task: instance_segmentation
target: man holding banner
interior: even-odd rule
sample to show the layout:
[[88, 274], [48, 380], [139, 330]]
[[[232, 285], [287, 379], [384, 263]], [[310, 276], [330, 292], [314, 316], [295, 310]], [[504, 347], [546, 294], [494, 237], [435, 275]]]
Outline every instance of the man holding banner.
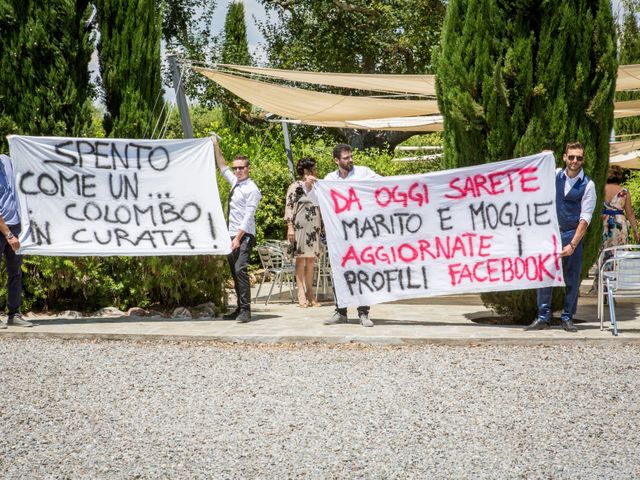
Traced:
[[[337, 144], [333, 150], [333, 157], [338, 169], [326, 175], [325, 180], [335, 181], [344, 180], [351, 181], [372, 179], [381, 177], [377, 173], [367, 167], [361, 166], [354, 166], [353, 161], [353, 152], [351, 146], [346, 144]], [[331, 318], [325, 321], [325, 325], [329, 325], [341, 323], [348, 323], [347, 308], [339, 308], [336, 303], [336, 308]], [[369, 327], [375, 326], [369, 316], [370, 306], [357, 306], [359, 320], [362, 326]], [[307, 176], [305, 187], [311, 199], [317, 204], [318, 200], [313, 188], [317, 178], [311, 176]]]
[[23, 319], [20, 312], [22, 293], [22, 256], [15, 253], [20, 247], [18, 236], [21, 230], [20, 219], [17, 200], [15, 192], [15, 180], [11, 160], [7, 155], [0, 155], [0, 231], [2, 235], [0, 242], [6, 262], [8, 278], [7, 289], [7, 299], [8, 317], [7, 324], [0, 321], [0, 328], [5, 329], [9, 325], [31, 327], [32, 323]]
[[[585, 175], [583, 168], [584, 154], [584, 148], [578, 141], [566, 145], [563, 157], [566, 168], [557, 170], [555, 179], [556, 189], [556, 208], [562, 243], [561, 257], [566, 289], [563, 311], [561, 315], [561, 325], [564, 330], [570, 332], [577, 332], [572, 320], [577, 308], [582, 266], [583, 245], [582, 240], [590, 222], [596, 205], [596, 194], [594, 182]], [[538, 317], [526, 330], [539, 330], [549, 328], [551, 317], [552, 286], [537, 289]]]
[[235, 319], [242, 323], [250, 322], [251, 318], [250, 306], [251, 298], [248, 264], [250, 255], [255, 242], [256, 227], [255, 220], [255, 214], [261, 197], [261, 193], [255, 183], [249, 178], [250, 172], [249, 158], [239, 154], [234, 158], [231, 169], [227, 166], [216, 138], [212, 137], [216, 161], [222, 175], [231, 186], [228, 202], [228, 228], [231, 239], [231, 252], [227, 257], [234, 282], [234, 286], [237, 298], [237, 307], [235, 311], [222, 317], [226, 319]]

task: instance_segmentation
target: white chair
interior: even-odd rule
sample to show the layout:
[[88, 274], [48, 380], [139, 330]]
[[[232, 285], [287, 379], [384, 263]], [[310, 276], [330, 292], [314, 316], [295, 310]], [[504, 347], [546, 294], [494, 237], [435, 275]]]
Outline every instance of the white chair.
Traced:
[[290, 260], [281, 246], [274, 244], [263, 244], [256, 247], [264, 271], [261, 282], [257, 290], [255, 298], [256, 304], [263, 284], [267, 275], [273, 276], [270, 290], [264, 305], [267, 305], [272, 295], [275, 285], [278, 284], [280, 295], [282, 294], [283, 286], [286, 283], [291, 295], [291, 301], [295, 302], [293, 292], [294, 288], [294, 267]]
[[618, 332], [615, 308], [615, 298], [622, 297], [640, 297], [640, 245], [622, 245], [605, 249], [599, 255], [598, 266], [599, 275], [598, 284], [598, 318], [600, 322], [600, 329], [604, 330], [604, 297], [607, 296], [609, 306], [610, 320], [613, 335], [617, 336]]
[[318, 294], [320, 289], [322, 288], [323, 295], [326, 295], [328, 286], [335, 301], [331, 267], [328, 252], [324, 249], [323, 249], [318, 260], [316, 262], [314, 275], [315, 285], [315, 294], [316, 302], [318, 299]]

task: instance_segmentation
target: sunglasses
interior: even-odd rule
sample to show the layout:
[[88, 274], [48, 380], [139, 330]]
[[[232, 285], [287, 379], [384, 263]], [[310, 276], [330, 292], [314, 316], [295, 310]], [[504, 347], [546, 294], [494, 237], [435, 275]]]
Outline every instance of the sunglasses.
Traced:
[[231, 168], [235, 171], [239, 171], [243, 170], [248, 167], [246, 166], [234, 166]]
[[569, 161], [573, 161], [575, 160], [579, 162], [582, 162], [584, 159], [584, 157], [579, 155], [568, 155], [567, 157]]

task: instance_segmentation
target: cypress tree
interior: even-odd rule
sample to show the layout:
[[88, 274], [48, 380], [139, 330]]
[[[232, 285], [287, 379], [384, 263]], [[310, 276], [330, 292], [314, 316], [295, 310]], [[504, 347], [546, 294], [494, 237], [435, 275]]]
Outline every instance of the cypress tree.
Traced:
[[[536, 153], [544, 149], [555, 150], [558, 166], [562, 166], [561, 155], [566, 142], [579, 139], [585, 146], [585, 171], [594, 181], [600, 196], [605, 179], [609, 150], [608, 140], [613, 121], [613, 101], [617, 68], [615, 27], [609, 0], [559, 0], [552, 2], [529, 0], [452, 0], [448, 6], [438, 58], [437, 87], [440, 108], [445, 120], [444, 145], [446, 162], [452, 167], [480, 164]], [[535, 290], [483, 294], [483, 301], [500, 312], [524, 321], [530, 321], [536, 314]], [[600, 242], [601, 227], [596, 213], [585, 240], [583, 275], [595, 261]]]
[[[252, 59], [248, 47], [245, 18], [245, 9], [242, 1], [234, 0], [229, 5], [225, 19], [224, 32], [224, 39], [221, 51], [221, 61], [226, 64], [247, 65], [252, 65]], [[248, 117], [251, 106], [247, 103], [230, 94], [218, 89], [218, 95], [222, 100], [223, 105], [222, 109], [224, 122], [231, 130], [237, 133], [241, 130], [242, 123], [239, 119]]]
[[100, 39], [98, 45], [100, 69], [105, 103], [107, 111], [104, 120], [104, 128], [108, 136], [138, 138], [150, 137], [157, 119], [159, 108], [162, 104], [162, 92], [160, 66], [161, 16], [154, 0], [97, 0]]
[[62, 0], [1, 0], [0, 5], [0, 97], [0, 151], [7, 151], [5, 136], [12, 133], [40, 135], [81, 136], [87, 132], [91, 119], [91, 90], [88, 66], [92, 50], [92, 30], [89, 20], [92, 10], [89, 0], [66, 1]]

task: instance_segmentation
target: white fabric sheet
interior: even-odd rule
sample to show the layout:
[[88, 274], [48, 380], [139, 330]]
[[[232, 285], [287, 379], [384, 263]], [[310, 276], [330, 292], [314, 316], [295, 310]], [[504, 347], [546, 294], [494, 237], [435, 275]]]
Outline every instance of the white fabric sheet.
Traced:
[[16, 182], [23, 228], [20, 253], [38, 255], [83, 256], [87, 255], [106, 256], [112, 255], [129, 256], [224, 254], [230, 252], [230, 240], [223, 215], [216, 178], [213, 148], [210, 139], [170, 140], [139, 140], [10, 136], [9, 144], [16, 174]]
[[554, 157], [549, 152], [513, 160], [421, 175], [402, 176], [347, 182], [321, 180], [316, 185], [326, 233], [338, 306], [367, 305], [401, 299], [473, 292], [512, 290], [564, 285], [560, 260], [561, 244], [555, 204]]

